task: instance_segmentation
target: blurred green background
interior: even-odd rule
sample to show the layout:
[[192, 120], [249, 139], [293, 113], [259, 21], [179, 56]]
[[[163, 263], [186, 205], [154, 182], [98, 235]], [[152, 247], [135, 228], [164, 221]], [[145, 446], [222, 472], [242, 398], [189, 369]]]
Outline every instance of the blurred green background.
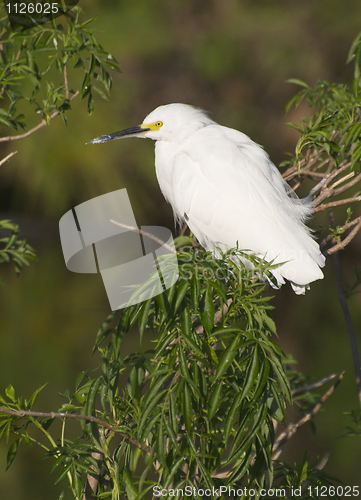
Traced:
[[[10, 383], [27, 399], [38, 386], [47, 383], [36, 404], [36, 410], [52, 411], [65, 402], [57, 393], [73, 389], [76, 373], [97, 368], [98, 359], [91, 352], [97, 329], [110, 311], [100, 276], [73, 274], [65, 268], [58, 233], [58, 222], [62, 215], [77, 204], [111, 191], [126, 187], [139, 225], [164, 225], [174, 231], [172, 210], [163, 198], [155, 178], [153, 142], [133, 140], [90, 146], [84, 144], [92, 138], [141, 123], [144, 117], [158, 105], [176, 102], [192, 104], [208, 110], [216, 121], [242, 131], [264, 146], [276, 165], [286, 158], [285, 152], [294, 150], [298, 134], [284, 123], [297, 120], [312, 112], [304, 105], [285, 116], [284, 106], [296, 91], [295, 86], [284, 82], [289, 78], [299, 78], [312, 85], [320, 78], [338, 82], [352, 82], [353, 68], [345, 64], [350, 45], [361, 28], [361, 2], [357, 0], [324, 0], [301, 2], [297, 0], [150, 0], [122, 1], [79, 0], [86, 18], [96, 16], [97, 40], [118, 60], [122, 73], [113, 73], [113, 88], [109, 101], [97, 100], [95, 113], [88, 117], [85, 104], [79, 97], [72, 101], [67, 128], [59, 118], [27, 139], [1, 146], [1, 158], [15, 149], [18, 154], [0, 168], [0, 217], [12, 219], [21, 225], [21, 233], [37, 251], [38, 259], [17, 278], [10, 267], [2, 266], [0, 272], [7, 284], [7, 291], [0, 290], [0, 391]], [[344, 413], [358, 406], [352, 361], [345, 324], [339, 307], [332, 260], [328, 259], [323, 282], [315, 282], [305, 297], [296, 297], [288, 286], [276, 292], [272, 303], [281, 346], [298, 360], [297, 369], [317, 379], [346, 369], [344, 381], [315, 418], [316, 434], [306, 425], [291, 441], [280, 458], [294, 462], [309, 448], [311, 460], [331, 452], [325, 470], [336, 475], [348, 486], [360, 485], [361, 438], [337, 438], [351, 422]], [[42, 450], [23, 446], [11, 468], [5, 473], [6, 449], [3, 444], [0, 448], [0, 499], [56, 499], [67, 484], [54, 485], [56, 473], [50, 475], [51, 460], [41, 461]], [[360, 266], [360, 235], [341, 255], [345, 283], [353, 282], [355, 265]], [[349, 301], [358, 338], [361, 324], [361, 296], [356, 294]], [[127, 349], [139, 350], [138, 335], [128, 339]], [[70, 73], [71, 87], [75, 90], [81, 86], [79, 75]], [[324, 222], [322, 214], [311, 221], [314, 229]], [[28, 114], [29, 128], [37, 123], [37, 116]], [[74, 422], [72, 429], [74, 436], [80, 427]]]

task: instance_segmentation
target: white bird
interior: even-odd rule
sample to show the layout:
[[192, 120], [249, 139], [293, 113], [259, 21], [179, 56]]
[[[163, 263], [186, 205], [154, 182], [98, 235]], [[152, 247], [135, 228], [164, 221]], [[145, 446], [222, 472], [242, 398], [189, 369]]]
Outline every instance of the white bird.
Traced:
[[312, 200], [300, 200], [283, 179], [280, 173], [263, 149], [243, 133], [217, 124], [203, 111], [188, 105], [177, 103], [158, 107], [147, 116], [141, 125], [97, 138], [89, 142], [93, 144], [126, 137], [148, 138], [155, 141], [155, 165], [157, 178], [163, 195], [172, 206], [176, 219], [185, 220], [190, 229], [204, 248], [219, 257], [219, 249], [224, 252], [231, 248], [238, 247], [269, 262], [284, 263], [271, 271], [279, 287], [288, 280], [296, 294], [303, 294], [311, 282], [324, 278], [320, 268], [324, 266], [325, 259], [305, 222], [312, 212]]

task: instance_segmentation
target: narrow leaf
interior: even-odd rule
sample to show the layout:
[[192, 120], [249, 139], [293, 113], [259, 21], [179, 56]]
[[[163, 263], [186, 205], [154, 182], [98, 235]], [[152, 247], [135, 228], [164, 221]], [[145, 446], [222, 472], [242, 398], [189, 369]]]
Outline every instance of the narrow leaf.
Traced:
[[229, 345], [224, 352], [221, 357], [218, 364], [215, 377], [215, 380], [219, 379], [222, 376], [232, 363], [233, 361], [239, 346], [240, 337], [236, 336]]
[[21, 440], [22, 442], [22, 438], [20, 438], [13, 442], [8, 451], [7, 456], [7, 462], [6, 469], [7, 471], [15, 459]]

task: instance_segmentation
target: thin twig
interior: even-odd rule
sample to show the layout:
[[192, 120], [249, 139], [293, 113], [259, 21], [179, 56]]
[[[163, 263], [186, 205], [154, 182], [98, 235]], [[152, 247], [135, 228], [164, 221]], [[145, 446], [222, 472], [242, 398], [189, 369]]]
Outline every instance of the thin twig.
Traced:
[[282, 449], [285, 444], [297, 431], [303, 425], [316, 415], [324, 403], [333, 393], [341, 381], [343, 377], [345, 372], [342, 372], [333, 386], [322, 396], [318, 402], [310, 412], [300, 419], [297, 423], [293, 424], [289, 424], [286, 430], [279, 435], [276, 440], [273, 447], [273, 454], [272, 459], [275, 460], [278, 458], [281, 453]]
[[[344, 316], [348, 332], [355, 371], [356, 383], [359, 401], [361, 407], [361, 377], [360, 360], [358, 352], [357, 343], [354, 329], [350, 312], [348, 306], [347, 299], [343, 287], [341, 269], [339, 257], [337, 250], [334, 253], [334, 264], [338, 293], [338, 297]], [[329, 217], [332, 225], [334, 225], [332, 212], [330, 210]], [[361, 221], [353, 231], [361, 229]]]
[[0, 161], [0, 166], [4, 164], [7, 161], [13, 156], [18, 153], [16, 152], [18, 151], [14, 151], [9, 154], [4, 158]]
[[334, 190], [334, 196], [336, 196], [342, 193], [359, 183], [361, 179], [361, 173], [360, 173], [354, 177], [354, 179], [343, 186]]
[[331, 255], [346, 247], [353, 239], [361, 228], [361, 221], [359, 221], [355, 228], [350, 232], [348, 236], [338, 243], [329, 249], [322, 252], [326, 256], [327, 256]]
[[[345, 162], [347, 163], [340, 164], [338, 168], [328, 174], [328, 177], [326, 178], [325, 185], [321, 190], [320, 194], [314, 201], [314, 205], [315, 207], [319, 205], [326, 199], [336, 195], [340, 193], [342, 188], [337, 189], [333, 189], [327, 185], [340, 174], [351, 166], [351, 162]], [[350, 187], [352, 181], [345, 185]], [[349, 188], [344, 187], [342, 192]]]
[[315, 208], [313, 212], [317, 212], [322, 211], [327, 209], [346, 204], [361, 201], [361, 196], [356, 196], [358, 197], [348, 198], [344, 199], [335, 201], [336, 202], [331, 202], [326, 204], [322, 204]]
[[309, 195], [312, 196], [318, 191], [322, 189], [326, 183], [327, 181], [327, 177], [326, 175], [323, 179], [310, 190]]
[[315, 389], [334, 379], [339, 374], [331, 374], [331, 375], [320, 380], [319, 381], [312, 384], [295, 389], [291, 392], [293, 397], [297, 396], [302, 395]]
[[356, 172], [354, 171], [349, 174], [336, 181], [330, 186], [332, 190], [333, 189], [336, 187], [336, 186], [341, 184], [347, 180], [355, 176]]
[[147, 237], [153, 240], [168, 250], [172, 253], [177, 253], [175, 249], [163, 241], [159, 238], [150, 233], [143, 231], [136, 227], [127, 225], [110, 219], [110, 222], [114, 224], [129, 230]]
[[[45, 119], [41, 119], [43, 120], [37, 125], [28, 131], [23, 134], [12, 136], [0, 137], [0, 142], [6, 142], [18, 140], [23, 139], [31, 135], [39, 130], [44, 127], [48, 125], [48, 123]], [[60, 114], [60, 111], [58, 110], [48, 117], [49, 122], [50, 121], [52, 120]], [[76, 91], [72, 96], [67, 102], [69, 102], [79, 95], [79, 91]]]
[[73, 414], [54, 412], [40, 412], [21, 410], [17, 411], [2, 407], [0, 407], [0, 413], [3, 413], [19, 417], [23, 417], [28, 416], [46, 418], [65, 418], [70, 419], [83, 420], [98, 424], [99, 425], [114, 432], [116, 434], [120, 436], [133, 445], [145, 452], [150, 453], [151, 451], [149, 447], [142, 447], [139, 442], [130, 437], [122, 432], [119, 431], [117, 426], [114, 426], [96, 417], [77, 414]]
[[66, 103], [70, 102], [70, 97], [68, 81], [67, 65], [64, 65], [64, 69], [63, 72], [64, 76], [65, 94], [65, 101]]
[[[361, 215], [350, 222], [347, 223], [339, 228], [340, 231], [345, 231], [349, 229], [354, 226], [360, 222], [361, 222]], [[334, 240], [335, 242], [335, 237], [333, 234], [329, 234], [321, 241], [320, 245], [321, 249], [331, 240]]]

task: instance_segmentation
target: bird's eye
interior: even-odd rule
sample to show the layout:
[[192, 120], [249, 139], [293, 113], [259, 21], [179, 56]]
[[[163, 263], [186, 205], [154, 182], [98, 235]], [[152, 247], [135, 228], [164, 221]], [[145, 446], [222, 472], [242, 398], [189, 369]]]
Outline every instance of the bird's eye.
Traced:
[[164, 124], [160, 121], [156, 123], [157, 128], [158, 127], [160, 127]]

